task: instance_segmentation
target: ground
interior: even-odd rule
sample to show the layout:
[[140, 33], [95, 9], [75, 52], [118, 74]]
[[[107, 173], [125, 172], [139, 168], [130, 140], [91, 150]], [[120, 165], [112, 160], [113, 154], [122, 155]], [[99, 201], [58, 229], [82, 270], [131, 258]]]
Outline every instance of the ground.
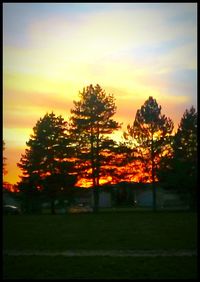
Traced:
[[65, 279], [76, 278], [125, 278], [145, 278], [154, 279], [171, 278], [181, 279], [183, 278], [192, 279], [197, 277], [197, 259], [196, 255], [197, 241], [197, 218], [196, 213], [175, 211], [162, 212], [140, 211], [142, 212], [132, 211], [116, 211], [93, 214], [39, 215], [3, 216], [3, 227], [4, 237], [3, 243], [4, 251], [4, 278], [34, 279], [51, 278]]

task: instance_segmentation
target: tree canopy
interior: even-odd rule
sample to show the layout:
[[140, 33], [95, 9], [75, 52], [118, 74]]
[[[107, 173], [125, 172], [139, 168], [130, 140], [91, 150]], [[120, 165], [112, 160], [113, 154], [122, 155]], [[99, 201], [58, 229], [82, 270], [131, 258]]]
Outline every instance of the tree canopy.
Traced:
[[74, 107], [71, 111], [71, 127], [70, 132], [76, 146], [77, 150], [76, 156], [79, 160], [79, 165], [86, 174], [92, 179], [94, 191], [95, 210], [98, 210], [98, 192], [99, 180], [101, 176], [101, 167], [105, 156], [103, 153], [114, 145], [113, 140], [110, 140], [108, 136], [120, 127], [118, 123], [112, 118], [116, 111], [116, 108], [113, 95], [107, 95], [103, 89], [97, 84], [96, 86], [90, 85], [83, 89], [83, 91], [79, 93], [80, 100], [78, 102], [74, 101]]
[[193, 106], [189, 109], [190, 110], [186, 109], [182, 117], [176, 133], [173, 139], [173, 156], [166, 161], [161, 164], [160, 179], [164, 181], [169, 189], [172, 189], [178, 191], [186, 201], [189, 201], [190, 208], [194, 208], [196, 206], [197, 186], [197, 112]]
[[[149, 97], [137, 111], [133, 124], [127, 126], [127, 130], [124, 134], [125, 140], [118, 143], [112, 139], [111, 134], [122, 126], [112, 118], [116, 112], [114, 96], [105, 92], [98, 84], [94, 86], [91, 84], [79, 92], [79, 101], [73, 101], [74, 105], [68, 122], [64, 120], [62, 116], [56, 116], [53, 112], [45, 115], [37, 121], [29, 140], [26, 144], [28, 148], [21, 157], [18, 167], [22, 170], [21, 181], [18, 185], [19, 189], [30, 198], [33, 198], [41, 193], [51, 199], [51, 211], [55, 212], [54, 202], [59, 193], [70, 193], [70, 188], [76, 184], [84, 186], [84, 180], [88, 183], [92, 184], [94, 200], [94, 211], [98, 211], [99, 199], [99, 185], [106, 183], [117, 183], [123, 181], [151, 182], [153, 194], [153, 209], [156, 210], [156, 182], [159, 181], [183, 194], [189, 193], [191, 197], [191, 205], [193, 205], [196, 195], [197, 161], [197, 113], [193, 106], [184, 112], [176, 134], [173, 133], [174, 124], [170, 118], [161, 113], [161, 107], [153, 97]], [[5, 165], [3, 160], [3, 170]]]
[[170, 153], [170, 140], [169, 138], [172, 132], [174, 126], [172, 120], [161, 113], [161, 106], [158, 105], [156, 100], [152, 97], [149, 97], [142, 106], [136, 113], [135, 119], [132, 126], [128, 125], [127, 128], [127, 132], [125, 132], [124, 136], [126, 140], [132, 140], [131, 144], [133, 149], [132, 160], [136, 159], [140, 161], [143, 165], [144, 169], [150, 172], [151, 177], [150, 181], [152, 182], [153, 186], [153, 202], [154, 210], [156, 207], [156, 190], [154, 184], [156, 180], [156, 170], [158, 169], [159, 165], [160, 158], [165, 155]]
[[36, 123], [36, 125], [33, 129], [33, 133], [27, 143], [28, 148], [22, 156], [18, 165], [23, 172], [23, 176], [21, 176], [22, 182], [20, 186], [22, 190], [25, 184], [26, 192], [29, 186], [29, 191], [33, 192], [42, 191], [52, 198], [52, 213], [54, 213], [54, 200], [56, 193], [60, 191], [62, 188], [69, 189], [72, 184], [74, 184], [76, 176], [73, 173], [73, 162], [69, 160], [71, 152], [70, 141], [69, 137], [66, 132], [66, 128], [67, 124], [61, 116], [56, 117], [53, 112], [49, 114], [48, 113]]

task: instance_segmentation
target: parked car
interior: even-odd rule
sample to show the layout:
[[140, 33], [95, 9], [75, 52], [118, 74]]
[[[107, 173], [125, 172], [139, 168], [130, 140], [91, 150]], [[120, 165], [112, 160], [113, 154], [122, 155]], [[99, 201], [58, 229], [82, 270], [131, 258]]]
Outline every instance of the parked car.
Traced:
[[14, 214], [14, 215], [22, 213], [21, 212], [21, 211], [19, 207], [11, 205], [4, 205], [3, 208], [3, 213], [6, 214]]
[[81, 203], [80, 204], [74, 205], [68, 208], [68, 212], [71, 213], [84, 213], [93, 212], [93, 208], [91, 206]]

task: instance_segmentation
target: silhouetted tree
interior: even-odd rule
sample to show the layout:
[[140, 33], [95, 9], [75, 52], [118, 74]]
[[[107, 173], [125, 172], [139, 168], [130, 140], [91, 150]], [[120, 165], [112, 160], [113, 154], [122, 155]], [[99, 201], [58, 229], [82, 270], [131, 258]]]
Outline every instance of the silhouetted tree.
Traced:
[[165, 181], [169, 189], [173, 189], [177, 191], [181, 194], [183, 198], [187, 199], [187, 196], [189, 196], [189, 203], [191, 208], [196, 208], [197, 188], [197, 112], [193, 106], [188, 110], [187, 108], [184, 113], [179, 125], [173, 141], [173, 157], [162, 163], [161, 175], [160, 176], [163, 181]]
[[[104, 170], [111, 180], [111, 183], [114, 184], [124, 181], [128, 181], [130, 182], [135, 172], [135, 170], [133, 174], [132, 168], [130, 169], [131, 166], [129, 162], [130, 156], [133, 150], [124, 143], [121, 142], [116, 144], [110, 149], [110, 153], [107, 152], [106, 155], [105, 168]], [[109, 164], [109, 166], [106, 165]]]
[[75, 177], [73, 173], [73, 162], [69, 159], [72, 151], [70, 140], [66, 131], [67, 124], [61, 116], [56, 117], [53, 111], [51, 114], [47, 114], [37, 122], [35, 127], [33, 129], [33, 135], [31, 135], [29, 141], [26, 143], [29, 148], [25, 150], [25, 154], [21, 158], [18, 164], [23, 173], [22, 180], [23, 185], [19, 185], [19, 187], [25, 187], [24, 192], [30, 190], [32, 194], [38, 190], [43, 192], [50, 197], [52, 204], [52, 213], [55, 213], [54, 203], [57, 193], [64, 189], [70, 189], [70, 187], [75, 181]]
[[38, 212], [40, 208], [39, 201], [41, 198], [41, 190], [37, 189], [38, 185], [41, 181], [41, 180], [38, 174], [37, 173], [33, 173], [28, 176], [23, 178], [20, 182], [17, 183], [17, 186], [20, 192], [22, 202], [21, 204], [23, 212], [30, 213], [28, 214]]
[[171, 149], [170, 144], [171, 143], [170, 136], [172, 132], [173, 128], [173, 123], [171, 119], [161, 114], [161, 108], [153, 97], [149, 97], [140, 110], [137, 110], [134, 122], [132, 126], [128, 125], [127, 128], [128, 132], [125, 133], [124, 136], [127, 140], [132, 140], [133, 155], [133, 159], [137, 159], [141, 161], [145, 166], [147, 170], [151, 173], [151, 178], [153, 194], [153, 209], [156, 210], [156, 190], [155, 186], [156, 176], [156, 170], [159, 166], [159, 162], [161, 157], [171, 153]]
[[84, 88], [82, 92], [79, 92], [80, 100], [79, 102], [74, 101], [74, 109], [71, 110], [71, 127], [70, 131], [77, 149], [76, 156], [79, 160], [78, 163], [79, 171], [88, 175], [92, 178], [94, 195], [94, 211], [98, 211], [99, 191], [99, 181], [102, 170], [101, 170], [103, 159], [103, 152], [111, 146], [112, 146], [112, 141], [107, 137], [120, 127], [118, 123], [112, 119], [112, 118], [116, 111], [113, 95], [106, 95], [105, 91], [97, 84], [96, 86], [90, 85]]
[[196, 169], [197, 159], [197, 113], [193, 105], [190, 109], [185, 111], [182, 118], [177, 132], [175, 136], [175, 153], [177, 157], [181, 158], [185, 157], [183, 158], [196, 166], [191, 168]]
[[72, 188], [74, 185], [76, 181], [76, 177], [74, 174], [54, 173], [53, 174], [46, 176], [43, 182], [43, 185], [44, 191], [48, 196], [51, 200], [51, 210], [52, 214], [55, 214], [55, 201], [56, 197], [58, 197], [63, 194], [66, 196], [71, 197], [71, 196], [73, 192]]

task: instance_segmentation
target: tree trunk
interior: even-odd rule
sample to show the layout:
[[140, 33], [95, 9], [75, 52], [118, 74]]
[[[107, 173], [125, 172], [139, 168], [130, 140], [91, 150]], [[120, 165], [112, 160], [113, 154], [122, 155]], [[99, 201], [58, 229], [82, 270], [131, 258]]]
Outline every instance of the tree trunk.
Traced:
[[100, 187], [97, 186], [93, 188], [94, 190], [94, 195], [93, 193], [94, 197], [94, 210], [93, 210], [96, 214], [99, 210], [99, 189], [98, 188]]
[[153, 203], [153, 211], [156, 211], [157, 207], [156, 202], [156, 192], [155, 181], [155, 177], [154, 162], [154, 157], [153, 142], [153, 135], [152, 133], [151, 148], [151, 154], [152, 170], [152, 187]]
[[152, 186], [153, 200], [153, 211], [156, 211], [157, 210], [156, 199], [156, 192], [155, 181], [152, 182]]
[[100, 166], [99, 151], [99, 126], [98, 128], [97, 136], [96, 149], [96, 164], [95, 179], [96, 183], [95, 184], [95, 212], [98, 212], [99, 210], [99, 170]]
[[93, 129], [91, 126], [91, 141], [90, 139], [91, 145], [91, 159], [92, 171], [93, 187], [94, 204], [94, 212], [98, 212], [99, 200], [99, 187], [98, 182], [97, 169], [95, 165], [95, 161], [94, 146], [94, 142], [93, 138], [94, 138], [93, 134]]
[[55, 201], [53, 197], [51, 200], [51, 214], [55, 214]]

